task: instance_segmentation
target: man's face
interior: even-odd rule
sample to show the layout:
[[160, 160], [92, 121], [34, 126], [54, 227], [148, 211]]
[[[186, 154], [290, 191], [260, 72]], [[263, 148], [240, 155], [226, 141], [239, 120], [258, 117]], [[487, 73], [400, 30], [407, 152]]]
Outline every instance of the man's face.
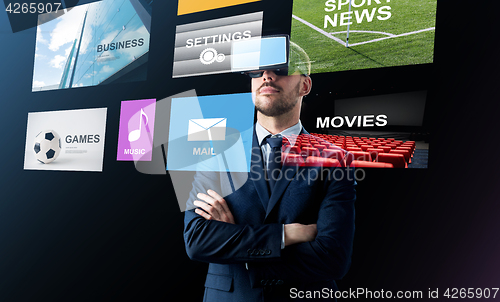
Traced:
[[280, 76], [276, 75], [273, 71], [264, 71], [262, 77], [252, 78], [252, 91], [254, 98], [255, 106], [258, 111], [266, 116], [279, 116], [288, 112], [295, 108], [299, 103], [301, 95], [302, 75]]

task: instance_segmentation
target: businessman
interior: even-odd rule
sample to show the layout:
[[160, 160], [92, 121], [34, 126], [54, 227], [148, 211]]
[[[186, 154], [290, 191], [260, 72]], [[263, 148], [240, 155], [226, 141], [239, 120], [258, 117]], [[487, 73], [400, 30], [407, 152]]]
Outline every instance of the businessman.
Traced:
[[[289, 70], [258, 70], [250, 73], [252, 92], [257, 113], [257, 122], [254, 128], [251, 172], [241, 178], [237, 174], [201, 172], [196, 174], [188, 204], [192, 203], [194, 209], [186, 211], [184, 236], [187, 254], [191, 259], [210, 263], [205, 285], [205, 301], [296, 301], [301, 292], [304, 297], [316, 291], [324, 291], [326, 300], [335, 300], [332, 294], [327, 297], [326, 292], [334, 293], [337, 288], [335, 282], [346, 274], [350, 265], [354, 232], [354, 217], [355, 181], [348, 177], [316, 177], [325, 171], [324, 167], [282, 166], [282, 140], [294, 146], [298, 135], [307, 133], [300, 123], [300, 112], [303, 98], [311, 91], [310, 64], [306, 55], [301, 48], [293, 44], [289, 52], [301, 58], [300, 64], [290, 65]], [[330, 176], [338, 169], [346, 169], [338, 167], [329, 167]]]

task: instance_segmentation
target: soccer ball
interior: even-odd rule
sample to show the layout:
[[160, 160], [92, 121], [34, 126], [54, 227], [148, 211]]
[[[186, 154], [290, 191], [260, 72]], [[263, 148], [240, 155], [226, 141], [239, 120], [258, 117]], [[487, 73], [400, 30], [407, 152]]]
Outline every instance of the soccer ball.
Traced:
[[44, 164], [48, 164], [55, 160], [58, 156], [61, 150], [61, 143], [60, 136], [53, 130], [46, 130], [41, 132], [36, 136], [34, 144], [34, 150], [36, 159], [40, 162]]

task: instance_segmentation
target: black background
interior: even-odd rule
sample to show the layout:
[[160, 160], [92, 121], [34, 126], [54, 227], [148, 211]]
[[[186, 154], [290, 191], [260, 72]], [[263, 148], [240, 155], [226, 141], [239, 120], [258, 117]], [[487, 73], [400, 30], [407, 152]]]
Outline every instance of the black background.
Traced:
[[[36, 28], [31, 28], [13, 34], [6, 13], [0, 11], [0, 121], [1, 125], [0, 168], [0, 301], [55, 301], [124, 300], [145, 301], [168, 300], [201, 301], [207, 264], [190, 261], [185, 254], [182, 235], [183, 219], [169, 177], [139, 174], [131, 162], [116, 162], [120, 101], [151, 98], [159, 99], [194, 88], [198, 95], [237, 93], [249, 91], [248, 80], [238, 75], [218, 75], [171, 80], [175, 25], [265, 9], [264, 34], [276, 34], [290, 29], [291, 1], [263, 1], [258, 3], [176, 17], [177, 1], [154, 1], [147, 82], [31, 93]], [[466, 1], [438, 1], [434, 64], [344, 72], [314, 76], [314, 96], [328, 90], [339, 96], [354, 96], [429, 89], [424, 126], [431, 131], [429, 169], [395, 170], [365, 170], [366, 178], [358, 184], [356, 233], [352, 266], [345, 278], [339, 282], [341, 290], [364, 287], [373, 290], [423, 290], [439, 288], [441, 293], [448, 287], [500, 287], [500, 247], [499, 158], [497, 150], [500, 145], [497, 134], [499, 45], [497, 38], [496, 10], [488, 5]], [[82, 172], [23, 171], [27, 112], [108, 107], [104, 168], [102, 173]], [[309, 96], [305, 101], [309, 108], [319, 105]]]

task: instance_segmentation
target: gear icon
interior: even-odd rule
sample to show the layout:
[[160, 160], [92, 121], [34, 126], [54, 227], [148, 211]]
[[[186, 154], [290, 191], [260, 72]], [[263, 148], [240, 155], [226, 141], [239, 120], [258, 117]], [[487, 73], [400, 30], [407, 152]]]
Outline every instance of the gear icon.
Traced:
[[217, 58], [218, 54], [216, 50], [213, 48], [206, 48], [206, 49], [202, 51], [200, 55], [200, 59], [201, 63], [205, 65], [209, 65], [213, 63]]

